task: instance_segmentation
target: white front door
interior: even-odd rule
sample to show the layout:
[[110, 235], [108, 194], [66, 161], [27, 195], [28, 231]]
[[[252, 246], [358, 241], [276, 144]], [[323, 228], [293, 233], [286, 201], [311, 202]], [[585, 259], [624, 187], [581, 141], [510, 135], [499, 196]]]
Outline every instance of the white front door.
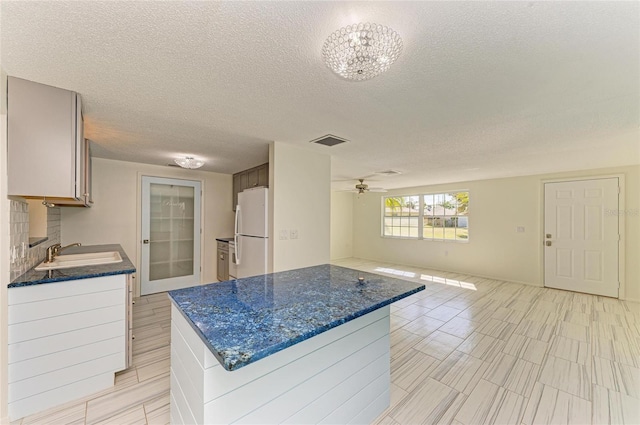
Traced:
[[545, 270], [544, 283], [546, 287], [568, 290], [618, 298], [619, 280], [618, 271], [619, 261], [618, 184], [618, 178], [604, 178], [606, 179], [580, 180], [545, 184], [544, 229], [544, 264]]
[[141, 295], [171, 290], [200, 284], [201, 182], [195, 181], [142, 176], [142, 224]]

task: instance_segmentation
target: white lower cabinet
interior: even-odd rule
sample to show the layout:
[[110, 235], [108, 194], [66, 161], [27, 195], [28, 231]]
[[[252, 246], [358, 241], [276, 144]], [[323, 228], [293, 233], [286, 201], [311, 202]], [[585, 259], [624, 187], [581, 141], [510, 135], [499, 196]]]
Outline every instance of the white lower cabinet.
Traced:
[[128, 363], [127, 342], [129, 333], [128, 308], [128, 275], [114, 275], [102, 277], [43, 284], [9, 289], [8, 294], [8, 343], [9, 417], [14, 420], [105, 389], [113, 385], [115, 372], [125, 369]]

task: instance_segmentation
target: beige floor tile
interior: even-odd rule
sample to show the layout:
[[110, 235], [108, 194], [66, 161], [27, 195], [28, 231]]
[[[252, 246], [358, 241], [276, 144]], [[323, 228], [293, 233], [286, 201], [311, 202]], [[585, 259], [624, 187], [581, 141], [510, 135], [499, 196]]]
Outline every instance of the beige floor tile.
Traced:
[[572, 339], [587, 343], [590, 342], [590, 336], [589, 327], [564, 321], [560, 321], [556, 328], [555, 333], [566, 338]]
[[593, 383], [609, 389], [635, 398], [640, 399], [640, 369], [624, 364], [615, 362], [597, 357], [593, 357]]
[[143, 404], [144, 409], [148, 425], [165, 425], [170, 423], [170, 410], [169, 395], [167, 394]]
[[542, 367], [538, 381], [543, 384], [547, 385], [584, 399], [591, 400], [590, 393], [591, 375], [589, 367], [563, 359], [548, 355]]
[[561, 316], [562, 321], [584, 326], [590, 326], [591, 320], [591, 315], [587, 313], [570, 309], [565, 314]]
[[407, 324], [410, 323], [410, 320], [406, 319], [400, 317], [395, 315], [392, 310], [390, 318], [390, 331], [392, 332], [396, 330], [401, 328]]
[[450, 320], [460, 313], [461, 310], [449, 307], [443, 305], [431, 310], [425, 314], [428, 318], [429, 317], [446, 322]]
[[514, 310], [525, 312], [528, 312], [531, 308], [532, 304], [530, 301], [526, 301], [523, 296], [522, 298], [518, 299], [513, 299], [505, 303], [504, 306], [505, 307], [509, 309]]
[[439, 329], [445, 322], [432, 318], [424, 316], [422, 316], [408, 323], [401, 328], [403, 329], [417, 335], [424, 337]]
[[421, 384], [440, 363], [440, 361], [415, 349], [409, 349], [399, 356], [391, 360], [391, 382], [400, 388], [405, 391], [411, 391], [417, 386]]
[[454, 351], [432, 371], [430, 376], [440, 382], [464, 394], [470, 394], [473, 389], [484, 373], [489, 365], [488, 363], [459, 351]]
[[155, 377], [163, 375], [168, 375], [170, 367], [170, 359], [168, 356], [167, 358], [160, 360], [156, 362], [146, 364], [143, 366], [137, 366], [137, 373], [139, 382], [143, 382]]
[[477, 330], [477, 332], [505, 341], [511, 336], [515, 329], [516, 325], [512, 323], [505, 322], [498, 320], [492, 318], [487, 321], [481, 326]]
[[377, 419], [372, 425], [401, 425], [390, 416], [386, 415], [383, 415]]
[[[526, 425], [559, 424], [568, 424], [583, 425], [591, 423], [591, 403], [585, 400], [552, 387], [537, 383], [534, 388], [528, 402], [527, 408], [522, 423]], [[594, 422], [599, 425], [602, 422]]]
[[483, 376], [483, 379], [503, 387], [519, 358], [503, 353], [505, 352], [500, 352], [493, 358]]
[[403, 329], [398, 329], [390, 334], [391, 353], [391, 357], [395, 357], [399, 356], [406, 351], [422, 340], [422, 337], [419, 336]]
[[524, 396], [525, 397], [529, 397], [536, 381], [540, 370], [540, 365], [535, 364], [522, 359], [517, 359], [512, 369], [501, 386], [511, 391]]
[[602, 358], [636, 367], [640, 367], [640, 353], [636, 352], [631, 345], [612, 340], [601, 338], [594, 338], [593, 349], [593, 355]]
[[460, 409], [455, 417], [456, 420], [465, 425], [494, 424], [519, 424], [524, 414], [526, 403], [526, 399], [520, 395], [507, 390], [486, 380], [480, 380], [474, 391], [470, 394]]
[[465, 310], [466, 309], [470, 307], [473, 303], [473, 301], [468, 298], [464, 296], [459, 296], [457, 297], [449, 300], [445, 303], [442, 306], [450, 308], [453, 308], [459, 311]]
[[431, 378], [427, 378], [422, 385], [401, 400], [395, 408], [390, 411], [389, 416], [401, 424], [426, 424], [447, 423], [442, 419], [451, 415], [456, 407], [465, 396]]
[[548, 343], [551, 339], [553, 337], [556, 325], [552, 324], [543, 323], [538, 321], [531, 320], [527, 317], [522, 320], [513, 333], [525, 336], [529, 338], [540, 340]]
[[414, 348], [439, 360], [443, 360], [453, 352], [464, 340], [440, 331], [435, 331], [414, 345]]
[[491, 317], [494, 319], [518, 325], [522, 319], [525, 315], [525, 312], [508, 308], [502, 307], [497, 310], [494, 313]]
[[571, 339], [560, 336], [554, 336], [551, 342], [549, 353], [550, 355], [576, 363], [583, 365], [588, 366], [591, 359], [590, 344], [585, 343], [575, 339]]
[[155, 399], [169, 391], [169, 376], [165, 375], [128, 387], [127, 391], [116, 392], [88, 401], [87, 406], [86, 421], [87, 425], [107, 420], [112, 417], [125, 412], [137, 406], [141, 406], [145, 402]]
[[502, 351], [507, 354], [526, 360], [533, 363], [541, 365], [544, 359], [545, 354], [548, 348], [548, 343], [530, 338], [521, 335], [513, 334], [507, 341]]
[[[494, 314], [494, 310], [490, 306], [486, 307], [484, 305], [478, 306], [475, 304], [465, 310], [461, 311], [457, 316], [465, 319], [475, 321], [480, 323], [484, 322], [490, 318]], [[492, 301], [492, 306], [498, 306], [498, 301]]]
[[122, 425], [146, 425], [147, 422], [143, 406], [142, 405], [138, 405], [121, 413], [111, 417], [99, 422], [94, 422], [94, 424], [99, 425], [111, 425], [115, 424]]
[[603, 424], [640, 424], [640, 400], [630, 397], [625, 394], [608, 389], [598, 385], [593, 385], [593, 423], [598, 425]]
[[411, 321], [416, 319], [424, 315], [430, 311], [428, 308], [414, 304], [410, 305], [400, 309], [393, 314], [397, 316]]
[[438, 307], [442, 305], [448, 301], [448, 299], [443, 297], [433, 296], [429, 296], [431, 297], [424, 298], [415, 302], [415, 304], [429, 309], [433, 309]]
[[458, 317], [454, 317], [441, 326], [438, 330], [464, 339], [474, 332], [480, 325], [479, 323]]
[[485, 361], [492, 360], [503, 348], [506, 342], [493, 337], [474, 332], [458, 346], [457, 350], [465, 353]]

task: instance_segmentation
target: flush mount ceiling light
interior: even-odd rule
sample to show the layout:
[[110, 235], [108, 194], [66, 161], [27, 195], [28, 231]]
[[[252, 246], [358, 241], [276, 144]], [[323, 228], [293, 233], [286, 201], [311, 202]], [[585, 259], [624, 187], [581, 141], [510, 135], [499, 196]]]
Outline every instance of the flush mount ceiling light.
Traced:
[[176, 164], [183, 168], [190, 169], [196, 169], [201, 167], [204, 165], [204, 161], [187, 156], [187, 157], [182, 158], [178, 158], [174, 160]]
[[327, 66], [337, 74], [347, 79], [359, 81], [370, 79], [387, 70], [397, 59], [400, 55], [403, 47], [403, 42], [399, 35], [391, 28], [373, 23], [359, 23], [341, 28], [330, 35], [325, 42], [322, 51], [323, 58]]

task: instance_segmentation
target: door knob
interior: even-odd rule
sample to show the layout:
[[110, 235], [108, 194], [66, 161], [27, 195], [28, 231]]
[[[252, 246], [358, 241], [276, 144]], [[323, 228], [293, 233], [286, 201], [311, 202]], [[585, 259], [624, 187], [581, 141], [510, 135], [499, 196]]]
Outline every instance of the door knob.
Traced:
[[546, 238], [549, 239], [553, 236], [550, 234], [546, 234]]
[[552, 246], [552, 242], [550, 241], [546, 241], [545, 244], [547, 246]]
[[144, 239], [143, 242], [145, 244], [149, 244], [149, 240], [148, 239]]

